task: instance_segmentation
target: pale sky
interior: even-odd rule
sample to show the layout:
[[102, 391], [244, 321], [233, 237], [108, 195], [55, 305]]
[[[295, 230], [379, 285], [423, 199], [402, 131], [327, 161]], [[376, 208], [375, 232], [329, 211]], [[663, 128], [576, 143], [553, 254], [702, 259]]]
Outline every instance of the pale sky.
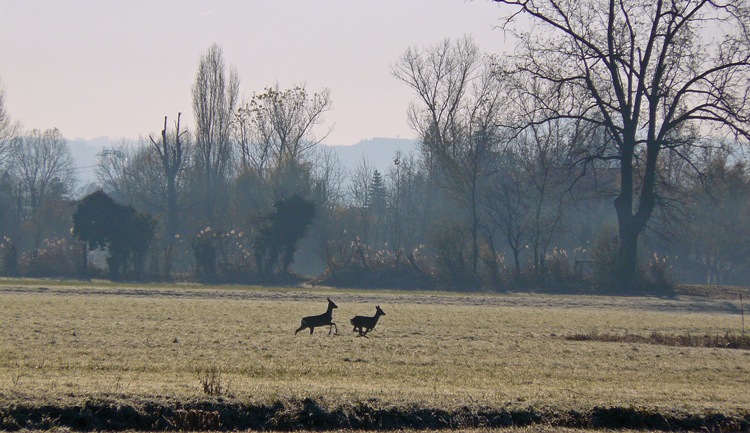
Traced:
[[21, 121], [26, 129], [58, 127], [67, 139], [107, 137], [133, 139], [160, 131], [166, 114], [171, 121], [182, 111], [184, 124], [192, 129], [191, 89], [200, 57], [213, 42], [222, 47], [226, 64], [236, 66], [240, 76], [240, 94], [246, 98], [278, 82], [283, 89], [304, 83], [311, 93], [329, 87], [334, 107], [326, 116], [326, 125], [335, 125], [325, 144], [353, 144], [372, 137], [414, 138], [406, 120], [407, 105], [414, 98], [407, 86], [392, 77], [391, 66], [408, 47], [433, 45], [447, 38], [455, 39], [471, 34], [482, 51], [496, 54], [504, 49], [506, 38], [497, 26], [501, 10], [489, 0], [263, 0], [223, 1], [149, 0], [0, 0], [0, 84], [6, 88], [6, 109], [14, 120]]

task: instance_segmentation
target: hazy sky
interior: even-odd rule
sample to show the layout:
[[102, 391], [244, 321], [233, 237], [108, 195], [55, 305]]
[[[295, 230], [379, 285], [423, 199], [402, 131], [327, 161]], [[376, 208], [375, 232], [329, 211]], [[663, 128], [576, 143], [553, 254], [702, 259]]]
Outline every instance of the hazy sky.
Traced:
[[160, 131], [165, 114], [173, 120], [180, 111], [187, 126], [192, 129], [191, 89], [200, 57], [213, 42], [222, 46], [226, 63], [237, 67], [241, 79], [240, 94], [246, 98], [277, 82], [284, 88], [304, 83], [310, 92], [330, 88], [334, 107], [326, 116], [326, 123], [336, 126], [326, 144], [352, 144], [369, 137], [413, 137], [405, 118], [411, 91], [391, 75], [391, 66], [409, 46], [423, 46], [470, 34], [484, 52], [501, 52], [506, 38], [496, 27], [500, 14], [498, 6], [487, 0], [339, 0], [259, 1], [57, 0], [0, 0], [0, 84], [6, 88], [6, 108], [13, 119], [21, 121], [26, 129], [58, 127], [68, 139], [90, 139], [102, 136], [133, 138]]

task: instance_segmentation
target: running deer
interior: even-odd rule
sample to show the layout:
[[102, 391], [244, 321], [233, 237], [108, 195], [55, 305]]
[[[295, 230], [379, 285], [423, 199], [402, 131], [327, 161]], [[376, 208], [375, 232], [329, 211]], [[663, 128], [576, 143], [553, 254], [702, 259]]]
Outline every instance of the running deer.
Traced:
[[374, 316], [356, 316], [350, 320], [351, 325], [353, 325], [353, 331], [358, 331], [360, 336], [366, 337], [366, 334], [375, 327], [380, 317], [386, 314], [382, 310], [379, 306], [376, 306], [376, 312]]
[[320, 315], [303, 317], [301, 321], [301, 325], [295, 332], [295, 336], [300, 331], [306, 328], [310, 328], [310, 333], [312, 335], [315, 327], [329, 326], [329, 336], [333, 329], [336, 328], [336, 334], [338, 334], [338, 330], [336, 324], [332, 320], [333, 309], [339, 307], [328, 298], [328, 306], [326, 312]]

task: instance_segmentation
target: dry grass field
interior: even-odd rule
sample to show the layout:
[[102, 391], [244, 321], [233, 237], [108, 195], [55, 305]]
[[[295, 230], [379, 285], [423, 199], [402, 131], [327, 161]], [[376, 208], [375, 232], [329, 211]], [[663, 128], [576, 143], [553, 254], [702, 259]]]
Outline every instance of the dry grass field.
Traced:
[[[311, 427], [345, 427], [370, 412], [429, 410], [438, 414], [475, 414], [474, 421], [446, 421], [448, 426], [476, 425], [476, 420], [511, 414], [491, 425], [523, 424], [513, 417], [525, 413], [531, 422], [597, 426], [589, 414], [605, 412], [621, 419], [639, 414], [665, 419], [691, 419], [699, 429], [707, 419], [730, 419], [728, 426], [748, 429], [750, 421], [750, 351], [724, 348], [685, 347], [614, 341], [572, 341], [565, 336], [603, 333], [609, 335], [741, 335], [740, 301], [687, 296], [672, 299], [616, 297], [532, 295], [480, 295], [349, 291], [317, 288], [283, 288], [179, 286], [142, 286], [44, 281], [0, 280], [0, 420], [6, 429], [56, 425], [54, 419], [36, 420], [38, 408], [137, 407], [172, 408], [173, 421], [177, 408], [206, 407], [208, 412], [229, 406], [275, 408], [275, 417], [285, 411], [315, 412], [321, 420], [302, 423]], [[340, 333], [329, 337], [327, 328], [294, 334], [302, 316], [323, 313], [329, 296], [340, 306], [333, 314]], [[373, 315], [377, 303], [386, 313], [367, 338], [357, 337], [347, 322], [353, 315]], [[182, 425], [195, 428], [227, 426], [211, 418]], [[325, 414], [345, 422], [326, 424]], [[632, 426], [624, 420], [603, 426]], [[580, 415], [585, 421], [560, 422]], [[409, 423], [394, 422], [393, 427], [409, 427]]]

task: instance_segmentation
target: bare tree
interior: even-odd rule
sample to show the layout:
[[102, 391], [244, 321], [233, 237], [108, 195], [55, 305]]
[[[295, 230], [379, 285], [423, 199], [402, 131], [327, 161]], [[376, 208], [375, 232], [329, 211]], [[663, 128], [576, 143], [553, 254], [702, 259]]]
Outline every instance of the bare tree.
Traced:
[[332, 103], [329, 89], [310, 95], [304, 86], [298, 86], [288, 89], [280, 89], [278, 83], [259, 94], [254, 94], [250, 101], [237, 111], [235, 118], [243, 162], [261, 173], [265, 173], [267, 169], [281, 166], [291, 161], [300, 161], [311, 149], [325, 138], [333, 127], [328, 129], [319, 139], [313, 133], [313, 128], [324, 121], [324, 114], [331, 109]]
[[318, 146], [315, 152], [313, 168], [313, 177], [314, 185], [311, 197], [316, 206], [316, 217], [308, 237], [303, 241], [299, 251], [308, 250], [316, 255], [309, 260], [316, 259], [321, 266], [328, 262], [329, 257], [328, 244], [333, 240], [339, 238], [338, 233], [342, 228], [337, 220], [337, 214], [342, 208], [344, 197], [343, 187], [346, 173], [336, 153], [332, 148], [325, 146]]
[[104, 190], [117, 201], [131, 205], [139, 210], [155, 214], [165, 214], [167, 207], [166, 178], [160, 161], [156, 152], [153, 151], [151, 143], [142, 138], [138, 144], [130, 143], [124, 140], [110, 149], [105, 149], [98, 155], [99, 159], [96, 171], [97, 176]]
[[370, 205], [371, 199], [371, 190], [372, 176], [374, 169], [369, 161], [364, 157], [354, 168], [350, 173], [349, 192], [348, 196], [351, 208], [356, 221], [356, 228], [361, 239], [366, 243], [370, 242], [371, 209]]
[[215, 43], [201, 57], [193, 88], [193, 108], [195, 120], [195, 161], [197, 173], [201, 178], [202, 193], [200, 196], [203, 201], [199, 207], [204, 209], [207, 222], [212, 222], [216, 215], [217, 200], [226, 189], [225, 181], [231, 170], [233, 150], [231, 143], [232, 118], [238, 101], [239, 77], [236, 69], [231, 68], [227, 77], [222, 49]]
[[14, 178], [18, 179], [20, 187], [20, 198], [23, 204], [24, 219], [31, 223], [34, 250], [40, 245], [42, 240], [42, 224], [40, 210], [50, 200], [64, 197], [70, 193], [76, 181], [75, 172], [75, 164], [66, 141], [58, 129], [54, 128], [45, 131], [33, 130], [25, 136], [15, 139], [12, 143], [12, 148], [10, 152], [10, 165]]
[[561, 2], [551, 0], [495, 0], [509, 11], [502, 28], [512, 31], [522, 17], [532, 21], [532, 30], [528, 32], [528, 24], [517, 33], [518, 45], [513, 64], [502, 72], [530, 77], [528, 92], [533, 95], [535, 82], [541, 81], [554, 86], [562, 97], [554, 99], [555, 105], [542, 103], [545, 119], [571, 118], [592, 124], [604, 131], [603, 145], [583, 149], [577, 162], [585, 166], [597, 160], [614, 160], [619, 164], [620, 186], [614, 203], [619, 225], [618, 279], [625, 289], [632, 290], [636, 282], [638, 240], [653, 212], [659, 196], [659, 159], [663, 152], [673, 152], [682, 157], [688, 157], [687, 147], [700, 145], [699, 136], [712, 131], [726, 131], [748, 138], [747, 128], [750, 88], [747, 84], [750, 66], [750, 13], [743, 0], [730, 0], [718, 2], [692, 0], [625, 0]]
[[124, 139], [110, 148], [102, 150], [97, 156], [97, 165], [95, 172], [98, 181], [104, 191], [118, 201], [128, 203], [132, 203], [138, 194], [134, 179], [137, 174], [133, 171], [132, 163], [137, 157], [136, 147]]
[[471, 83], [480, 64], [480, 55], [474, 40], [467, 36], [461, 40], [452, 42], [448, 39], [437, 45], [422, 49], [409, 47], [392, 69], [394, 76], [412, 88], [421, 102], [410, 105], [409, 121], [427, 150], [438, 157], [451, 157], [457, 153], [462, 139], [459, 117], [466, 106]]
[[514, 262], [514, 276], [518, 279], [521, 275], [521, 256], [531, 238], [531, 232], [530, 223], [533, 210], [532, 204], [528, 198], [532, 195], [532, 188], [528, 178], [522, 169], [518, 147], [509, 147], [502, 155], [497, 157], [494, 162], [490, 187], [484, 190], [482, 196], [482, 203], [488, 218], [491, 232], [498, 229], [513, 254]]
[[385, 178], [386, 184], [388, 211], [384, 230], [386, 241], [391, 245], [391, 250], [397, 253], [401, 250], [410, 250], [424, 243], [427, 239], [431, 224], [436, 220], [436, 205], [433, 200], [435, 186], [422, 159], [412, 154], [404, 154], [397, 152]]
[[531, 188], [528, 199], [532, 202], [530, 224], [530, 246], [532, 250], [534, 271], [545, 272], [545, 256], [553, 238], [561, 228], [565, 209], [569, 203], [567, 189], [571, 182], [571, 174], [567, 166], [567, 151], [571, 142], [577, 139], [573, 125], [560, 121], [529, 129], [531, 134], [525, 142], [526, 146], [520, 149], [520, 165]]
[[180, 123], [181, 113], [178, 113], [174, 134], [167, 133], [167, 117], [164, 118], [164, 127], [161, 133], [161, 139], [158, 143], [151, 135], [149, 138], [158, 157], [162, 167], [166, 184], [166, 234], [169, 239], [173, 238], [179, 232], [180, 228], [178, 217], [178, 187], [179, 175], [185, 163], [186, 156], [188, 155], [187, 148], [186, 138], [187, 131], [180, 131]]
[[685, 254], [690, 262], [692, 273], [708, 284], [728, 284], [733, 274], [745, 274], [750, 256], [750, 170], [745, 160], [729, 162], [727, 155], [716, 155], [709, 158], [704, 185], [695, 184], [689, 204], [691, 218], [685, 222], [684, 235]]
[[290, 89], [280, 89], [278, 83], [274, 87], [265, 89], [262, 94], [254, 94], [250, 101], [237, 111], [234, 118], [236, 134], [241, 152], [242, 171], [251, 170], [267, 182], [275, 201], [283, 199], [295, 194], [306, 196], [311, 192], [313, 177], [313, 167], [316, 154], [313, 150], [330, 132], [330, 127], [320, 139], [315, 136], [313, 129], [324, 121], [324, 115], [331, 107], [330, 91], [326, 89], [319, 93], [309, 94], [304, 86], [296, 86]]
[[441, 184], [449, 189], [468, 212], [468, 225], [472, 240], [471, 262], [473, 274], [477, 273], [479, 250], [480, 207], [479, 202], [480, 190], [488, 172], [487, 163], [499, 140], [497, 133], [497, 117], [501, 108], [501, 90], [492, 72], [490, 59], [482, 56], [473, 40], [469, 36], [457, 41], [446, 40], [439, 44], [423, 49], [409, 48], [393, 67], [393, 75], [410, 87], [417, 95], [419, 103], [412, 104], [409, 113], [410, 123], [420, 138], [427, 160], [436, 164], [441, 171], [447, 174]]
[[6, 164], [10, 147], [13, 140], [15, 138], [20, 134], [21, 126], [19, 122], [13, 122], [5, 107], [5, 90], [4, 86], [0, 85], [0, 171], [4, 168]]
[[20, 123], [13, 122], [5, 107], [5, 89], [0, 82], [0, 236], [11, 236], [14, 240], [20, 231], [19, 224], [18, 205], [16, 197], [18, 190], [18, 184], [10, 170], [12, 166], [10, 162], [11, 150], [12, 144], [19, 134], [21, 128]]
[[[571, 149], [592, 138], [587, 135], [591, 131], [581, 127], [581, 123], [568, 119], [546, 119], [546, 106], [563, 104], [555, 87], [540, 82], [528, 83], [525, 77], [501, 77], [501, 82], [505, 92], [503, 122], [507, 128], [502, 129], [510, 137], [504, 145], [505, 151], [512, 153], [517, 167], [528, 187], [522, 198], [529, 212], [524, 217], [528, 231], [528, 242], [532, 255], [534, 272], [544, 272], [546, 252], [554, 237], [560, 238], [564, 213], [571, 203], [571, 194], [574, 178], [571, 162]], [[535, 88], [534, 92], [528, 92], [528, 88]], [[522, 129], [514, 127], [522, 124]]]
[[167, 115], [164, 119], [164, 126], [161, 132], [161, 140], [157, 142], [152, 136], [148, 136], [159, 159], [165, 182], [166, 207], [165, 242], [165, 275], [169, 277], [171, 270], [171, 258], [176, 236], [180, 231], [179, 208], [178, 196], [180, 175], [189, 153], [189, 137], [186, 130], [181, 132], [180, 127], [181, 112], [178, 116], [175, 126], [175, 131], [172, 135], [167, 132]]
[[317, 149], [313, 157], [314, 161], [313, 168], [313, 178], [315, 181], [314, 202], [318, 205], [333, 209], [341, 206], [343, 201], [343, 187], [346, 173], [335, 151], [331, 147], [323, 146]]

